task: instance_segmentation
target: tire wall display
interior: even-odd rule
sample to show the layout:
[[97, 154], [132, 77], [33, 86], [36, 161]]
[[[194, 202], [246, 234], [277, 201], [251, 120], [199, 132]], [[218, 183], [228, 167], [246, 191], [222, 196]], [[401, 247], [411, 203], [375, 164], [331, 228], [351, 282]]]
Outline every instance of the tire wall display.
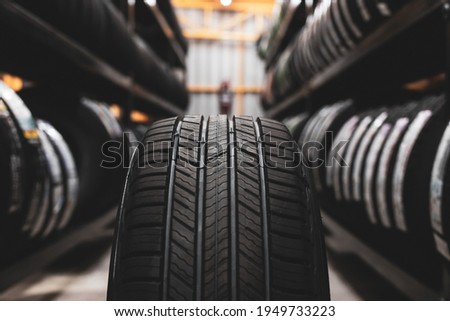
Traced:
[[[9, 237], [15, 237], [19, 236], [25, 238], [32, 236], [32, 232], [39, 223], [42, 218], [42, 213], [46, 211], [48, 204], [48, 198], [49, 189], [46, 175], [45, 160], [40, 134], [36, 123], [30, 111], [16, 93], [2, 82], [0, 82], [0, 96], [3, 103], [3, 115], [7, 114], [8, 124], [16, 126], [17, 134], [14, 134], [14, 128], [12, 132], [16, 138], [15, 147], [19, 153], [15, 156], [21, 167], [14, 168], [11, 174], [17, 177], [14, 180], [20, 184], [16, 187], [12, 187], [12, 192], [16, 188], [20, 188], [23, 196], [21, 205], [15, 208], [13, 212], [8, 215], [1, 215], [8, 223], [1, 226], [5, 229], [2, 236]], [[16, 135], [18, 134], [20, 138], [20, 145]], [[20, 168], [20, 173], [16, 172]]]
[[[122, 203], [118, 215], [112, 256], [108, 296], [108, 300], [329, 300], [328, 278], [319, 211], [308, 170], [295, 164], [295, 154], [298, 150], [286, 128], [278, 122], [248, 117], [234, 117], [231, 121], [225, 116], [185, 116], [156, 122], [151, 126], [142, 142], [151, 148], [136, 150], [127, 180]], [[269, 149], [282, 142], [278, 156], [269, 158]]]
[[262, 97], [265, 107], [269, 109], [296, 91], [300, 90], [305, 83], [350, 52], [379, 26], [403, 6], [408, 1], [375, 1], [325, 0], [318, 3], [313, 12], [306, 18], [306, 22], [296, 37], [293, 38], [291, 45], [282, 53], [270, 73], [274, 76], [267, 77], [264, 91]]
[[[123, 183], [126, 171], [123, 165], [125, 146], [122, 146], [123, 136], [123, 130], [106, 105], [68, 93], [59, 94], [50, 89], [44, 88], [34, 88], [20, 93], [22, 97], [38, 117], [51, 123], [64, 138], [68, 145], [76, 163], [79, 182], [76, 211], [78, 215], [77, 219], [85, 219], [92, 215], [99, 215], [105, 210], [115, 205], [120, 197], [120, 187]], [[118, 148], [114, 147], [109, 150], [115, 156], [120, 155], [119, 163], [109, 164], [110, 158], [105, 158], [103, 147], [108, 142], [120, 143], [122, 147]], [[102, 165], [105, 162], [115, 168], [106, 168]], [[117, 163], [117, 157], [113, 160]]]
[[[359, 220], [369, 222], [377, 227], [428, 239], [432, 236], [430, 220], [431, 215], [436, 239], [440, 238], [441, 252], [445, 252], [444, 242], [446, 238], [444, 233], [445, 219], [442, 214], [445, 170], [448, 156], [445, 145], [448, 134], [444, 135], [446, 122], [443, 116], [445, 100], [442, 94], [435, 94], [391, 106], [373, 108], [369, 111], [356, 113], [351, 107], [340, 120], [336, 122], [336, 109], [339, 104], [323, 107], [312, 116], [304, 128], [299, 140], [300, 145], [310, 142], [323, 143], [324, 133], [330, 129], [331, 124], [335, 123], [335, 128], [331, 131], [336, 133], [332, 150], [341, 142], [347, 142], [339, 152], [348, 166], [342, 166], [330, 163], [335, 155], [331, 152], [323, 154], [328, 156], [328, 166], [322, 166], [312, 171], [315, 189], [320, 193], [322, 207], [338, 216], [345, 212], [361, 213]], [[312, 158], [319, 159], [325, 156], [316, 151]], [[441, 148], [437, 149], [442, 137]], [[312, 155], [303, 155], [307, 158]]]
[[135, 34], [129, 30], [125, 19], [109, 0], [45, 0], [38, 3], [31, 0], [15, 0], [21, 5], [91, 51], [123, 73], [134, 77], [139, 84], [185, 110], [188, 104], [188, 95], [185, 86], [178, 81], [168, 66], [151, 50], [146, 43]]

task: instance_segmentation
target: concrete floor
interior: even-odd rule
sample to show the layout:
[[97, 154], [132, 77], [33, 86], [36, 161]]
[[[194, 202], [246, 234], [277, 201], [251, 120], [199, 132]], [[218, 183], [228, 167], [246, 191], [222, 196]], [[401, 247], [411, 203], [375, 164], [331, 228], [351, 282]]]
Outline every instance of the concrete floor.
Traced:
[[[37, 272], [5, 292], [0, 294], [0, 300], [105, 300], [110, 256], [110, 238], [77, 248], [43, 271]], [[351, 256], [329, 253], [329, 271], [332, 300], [405, 300], [402, 296], [379, 276], [356, 258]]]

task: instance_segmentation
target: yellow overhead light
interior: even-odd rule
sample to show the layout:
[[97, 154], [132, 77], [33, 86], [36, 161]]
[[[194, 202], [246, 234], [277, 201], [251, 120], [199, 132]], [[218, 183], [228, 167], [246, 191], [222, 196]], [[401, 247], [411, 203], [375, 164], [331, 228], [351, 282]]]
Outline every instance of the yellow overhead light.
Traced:
[[114, 104], [110, 105], [110, 108], [109, 108], [114, 117], [119, 120], [120, 119], [121, 119], [123, 114], [122, 107], [120, 105], [116, 104]]
[[130, 118], [133, 123], [138, 123], [145, 124], [150, 122], [151, 120], [150, 116], [148, 114], [135, 110], [134, 109], [131, 113]]
[[232, 0], [220, 0], [220, 1], [222, 5], [222, 6], [227, 7], [231, 5], [232, 4]]
[[9, 74], [4, 74], [1, 76], [1, 80], [8, 86], [16, 92], [17, 92], [23, 89], [24, 84], [22, 79], [19, 77], [14, 76]]

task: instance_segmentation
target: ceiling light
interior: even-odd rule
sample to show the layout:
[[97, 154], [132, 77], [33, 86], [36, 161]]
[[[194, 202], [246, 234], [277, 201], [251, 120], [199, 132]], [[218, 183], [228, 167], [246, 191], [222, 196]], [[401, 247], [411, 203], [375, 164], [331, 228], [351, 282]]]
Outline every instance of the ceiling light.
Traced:
[[222, 6], [227, 7], [231, 5], [232, 4], [232, 0], [220, 0], [220, 1], [222, 5]]

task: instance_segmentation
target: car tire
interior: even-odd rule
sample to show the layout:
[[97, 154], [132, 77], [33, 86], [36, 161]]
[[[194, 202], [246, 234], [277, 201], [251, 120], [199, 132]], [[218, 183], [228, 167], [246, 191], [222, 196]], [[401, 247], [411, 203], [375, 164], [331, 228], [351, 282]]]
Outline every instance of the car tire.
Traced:
[[[121, 207], [118, 215], [112, 256], [108, 295], [108, 300], [329, 300], [329, 290], [327, 269], [320, 215], [315, 195], [311, 189], [309, 173], [291, 158], [299, 156], [299, 150], [284, 125], [271, 120], [236, 117], [229, 121], [226, 116], [213, 116], [208, 119], [198, 116], [185, 116], [156, 122], [150, 128], [143, 142], [150, 149], [136, 151], [128, 176]], [[279, 143], [280, 156], [269, 157], [270, 149]]]

